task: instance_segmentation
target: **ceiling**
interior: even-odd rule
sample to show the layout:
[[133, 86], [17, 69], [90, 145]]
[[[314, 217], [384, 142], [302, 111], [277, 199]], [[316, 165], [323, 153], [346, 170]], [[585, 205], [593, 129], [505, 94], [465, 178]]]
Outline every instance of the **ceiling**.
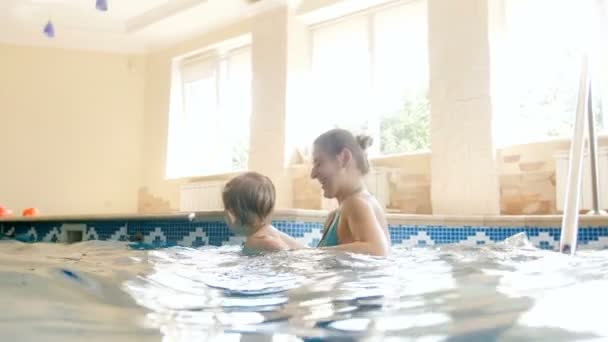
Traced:
[[[109, 9], [105, 12], [95, 10], [95, 0], [0, 0], [0, 42], [13, 44], [70, 48], [93, 50], [126, 52], [130, 53], [151, 51], [162, 48], [250, 15], [252, 8], [264, 4], [281, 2], [277, 0], [262, 0], [253, 5], [251, 0], [107, 0]], [[55, 27], [55, 38], [50, 39], [42, 33], [43, 28], [50, 17]]]

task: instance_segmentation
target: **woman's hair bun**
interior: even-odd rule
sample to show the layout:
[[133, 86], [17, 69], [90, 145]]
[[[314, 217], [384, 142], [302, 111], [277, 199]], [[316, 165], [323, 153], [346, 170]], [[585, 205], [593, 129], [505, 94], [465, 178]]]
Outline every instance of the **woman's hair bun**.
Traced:
[[361, 149], [365, 151], [368, 148], [373, 144], [373, 138], [370, 136], [362, 134], [356, 136], [356, 140]]

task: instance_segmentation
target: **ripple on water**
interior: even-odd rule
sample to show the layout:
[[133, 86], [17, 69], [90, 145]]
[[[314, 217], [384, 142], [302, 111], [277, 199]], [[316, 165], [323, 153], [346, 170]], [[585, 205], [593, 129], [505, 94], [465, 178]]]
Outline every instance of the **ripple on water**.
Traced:
[[442, 341], [495, 340], [508, 341], [531, 340], [567, 340], [605, 337], [608, 333], [602, 320], [607, 312], [608, 251], [582, 251], [574, 258], [534, 248], [520, 236], [501, 244], [474, 247], [452, 246], [420, 248], [394, 248], [391, 257], [381, 258], [323, 251], [315, 249], [250, 256], [243, 255], [238, 247], [171, 248], [148, 251], [131, 251], [125, 244], [96, 242], [70, 245], [0, 243], [0, 304], [6, 310], [0, 311], [0, 323], [6, 339], [34, 339], [43, 331], [47, 340], [100, 340], [127, 341], [131, 340], [158, 341], [163, 335], [166, 340], [254, 340], [263, 336], [286, 340], [415, 340]]

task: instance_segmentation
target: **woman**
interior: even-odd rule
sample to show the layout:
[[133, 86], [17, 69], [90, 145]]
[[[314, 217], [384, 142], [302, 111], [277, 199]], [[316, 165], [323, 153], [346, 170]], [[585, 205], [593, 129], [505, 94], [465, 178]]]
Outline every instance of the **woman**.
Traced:
[[349, 131], [341, 129], [333, 129], [319, 136], [314, 142], [312, 178], [319, 180], [326, 198], [336, 198], [339, 203], [339, 208], [330, 214], [325, 225], [325, 232], [318, 246], [339, 250], [381, 256], [388, 256], [390, 249], [390, 236], [388, 231], [386, 217], [383, 209], [373, 195], [366, 190], [363, 177], [369, 172], [369, 164], [365, 151], [372, 144], [372, 138], [365, 136], [354, 137]]

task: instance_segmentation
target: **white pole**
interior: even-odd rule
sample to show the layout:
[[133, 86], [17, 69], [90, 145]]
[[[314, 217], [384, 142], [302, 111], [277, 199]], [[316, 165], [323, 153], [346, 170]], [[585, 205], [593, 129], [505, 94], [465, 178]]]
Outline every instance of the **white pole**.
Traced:
[[590, 81], [589, 76], [588, 57], [584, 55], [582, 61], [582, 67], [579, 88], [578, 100], [572, 141], [570, 151], [569, 168], [566, 189], [564, 210], [561, 233], [560, 250], [563, 253], [574, 254], [576, 249], [581, 193], [582, 173], [585, 142], [585, 135], [587, 123], [587, 112]]
[[587, 108], [588, 116], [587, 123], [588, 121], [588, 140], [590, 152], [590, 160], [591, 172], [593, 209], [587, 213], [593, 215], [606, 215], [607, 213], [601, 209], [602, 207], [601, 199], [599, 193], [600, 187], [599, 178], [599, 171], [597, 147], [597, 138], [595, 130], [595, 117], [593, 111], [592, 94], [592, 87], [590, 86], [588, 94], [588, 104]]

